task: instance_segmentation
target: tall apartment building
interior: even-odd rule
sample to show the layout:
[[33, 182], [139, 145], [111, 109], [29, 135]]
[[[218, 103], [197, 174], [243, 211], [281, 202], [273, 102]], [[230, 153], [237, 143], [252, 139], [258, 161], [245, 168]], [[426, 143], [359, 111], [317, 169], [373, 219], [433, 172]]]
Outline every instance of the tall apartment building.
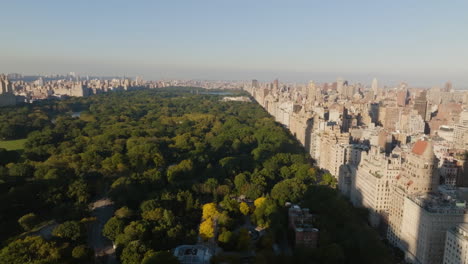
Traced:
[[373, 146], [368, 153], [363, 152], [359, 166], [358, 166], [354, 182], [354, 188], [351, 188], [351, 200], [354, 205], [358, 207], [364, 207], [369, 209], [369, 219], [372, 226], [377, 227], [381, 222], [382, 218], [386, 221], [390, 205], [391, 193], [391, 187], [401, 168], [401, 158], [397, 151], [396, 151], [388, 156], [377, 146]]
[[406, 196], [419, 193], [428, 193], [436, 189], [438, 184], [438, 178], [436, 173], [437, 165], [431, 142], [425, 141], [419, 141], [414, 144], [411, 152], [407, 154], [405, 159], [402, 161], [401, 172], [395, 179], [394, 183], [392, 186], [392, 196], [390, 200], [389, 215], [389, 223], [388, 238], [391, 243], [397, 246], [400, 246], [402, 220], [404, 203]]
[[383, 123], [383, 127], [388, 130], [391, 131], [393, 131], [397, 129], [397, 127], [396, 125], [400, 123], [400, 117], [402, 109], [403, 108], [397, 107], [391, 107], [389, 106], [385, 108], [385, 118]]
[[445, 237], [446, 230], [457, 224], [465, 222], [468, 218], [466, 211], [466, 203], [462, 203], [451, 197], [437, 193], [439, 179], [437, 171], [437, 162], [433, 150], [432, 141], [417, 141], [410, 152], [402, 160], [401, 172], [396, 178], [392, 187], [389, 211], [389, 225], [387, 237], [391, 243], [404, 251], [406, 260], [411, 263], [431, 264], [442, 263]]
[[460, 124], [455, 124], [453, 128], [453, 141], [455, 145], [453, 146], [456, 148], [466, 150], [468, 151], [468, 125]]
[[449, 229], [446, 233], [445, 246], [444, 253], [443, 264], [468, 264], [468, 224], [461, 224], [456, 226]]
[[319, 167], [326, 170], [330, 172], [333, 176], [338, 177], [339, 173], [340, 166], [344, 164], [345, 160], [346, 149], [340, 145], [349, 145], [349, 133], [341, 133], [339, 126], [333, 126], [328, 129], [320, 134], [319, 133], [320, 141], [320, 155], [317, 161]]
[[428, 103], [426, 97], [426, 91], [423, 91], [419, 96], [415, 98], [414, 108], [423, 119], [423, 120], [428, 121], [427, 117], [427, 113]]
[[16, 103], [16, 96], [13, 94], [13, 90], [11, 82], [10, 83], [6, 75], [0, 75], [0, 107], [3, 106], [15, 105]]
[[440, 194], [416, 194], [405, 197], [401, 229], [401, 238], [399, 246], [405, 253], [406, 260], [411, 263], [424, 264], [438, 264], [443, 262], [446, 234], [447, 230], [459, 224], [464, 223], [468, 220], [468, 215], [466, 209], [466, 202], [461, 202], [451, 197]]

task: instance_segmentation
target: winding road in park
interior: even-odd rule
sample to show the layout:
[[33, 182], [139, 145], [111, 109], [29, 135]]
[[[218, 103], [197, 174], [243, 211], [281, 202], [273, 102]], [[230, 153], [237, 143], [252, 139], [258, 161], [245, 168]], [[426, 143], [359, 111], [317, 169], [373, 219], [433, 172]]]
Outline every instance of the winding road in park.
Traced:
[[97, 219], [91, 225], [88, 236], [88, 245], [94, 249], [95, 254], [95, 258], [98, 260], [97, 263], [117, 264], [118, 262], [112, 242], [108, 239], [102, 235], [102, 231], [106, 222], [111, 218], [114, 213], [115, 208], [112, 201], [108, 198], [102, 198], [97, 200], [90, 205], [91, 215]]

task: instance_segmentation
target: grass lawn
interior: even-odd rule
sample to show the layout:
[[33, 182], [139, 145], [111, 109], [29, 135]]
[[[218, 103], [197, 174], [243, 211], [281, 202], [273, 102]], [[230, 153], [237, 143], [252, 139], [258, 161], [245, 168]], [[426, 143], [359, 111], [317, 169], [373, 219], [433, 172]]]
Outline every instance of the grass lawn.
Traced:
[[20, 150], [24, 149], [24, 145], [26, 141], [26, 139], [21, 139], [17, 140], [10, 140], [4, 141], [0, 140], [0, 148], [3, 148], [9, 150]]

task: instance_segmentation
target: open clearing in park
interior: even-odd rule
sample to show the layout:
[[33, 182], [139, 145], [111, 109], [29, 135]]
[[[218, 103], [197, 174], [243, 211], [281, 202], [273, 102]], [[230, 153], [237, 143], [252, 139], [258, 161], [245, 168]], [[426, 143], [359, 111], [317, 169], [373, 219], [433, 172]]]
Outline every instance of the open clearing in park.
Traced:
[[20, 139], [16, 140], [8, 140], [4, 141], [0, 140], [0, 148], [3, 148], [7, 150], [20, 150], [24, 149], [24, 145], [26, 141], [26, 139]]

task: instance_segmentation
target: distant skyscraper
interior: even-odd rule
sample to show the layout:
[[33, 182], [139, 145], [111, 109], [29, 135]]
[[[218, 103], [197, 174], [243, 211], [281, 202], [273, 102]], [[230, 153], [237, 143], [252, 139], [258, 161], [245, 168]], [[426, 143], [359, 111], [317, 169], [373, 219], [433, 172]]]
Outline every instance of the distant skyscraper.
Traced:
[[338, 78], [337, 81], [337, 90], [338, 94], [341, 94], [339, 95], [343, 94], [343, 88], [344, 82], [342, 78]]
[[453, 87], [452, 89], [452, 83], [449, 81], [445, 83], [444, 90], [445, 92], [449, 92], [452, 91]]
[[258, 80], [254, 79], [253, 81], [252, 79], [252, 87], [254, 88], [258, 88], [259, 87]]
[[427, 115], [427, 107], [428, 103], [426, 97], [426, 91], [423, 91], [415, 100], [414, 108], [423, 119], [423, 120], [428, 121], [426, 117]]
[[402, 107], [406, 106], [408, 99], [408, 90], [405, 88], [400, 90], [397, 93], [397, 105]]
[[314, 82], [312, 81], [310, 81], [308, 85], [308, 96], [307, 94], [309, 102], [311, 102], [315, 101], [317, 92], [317, 88]]
[[279, 90], [279, 83], [278, 79], [275, 79], [273, 83], [273, 89], [275, 90]]
[[375, 96], [379, 95], [378, 94], [378, 82], [376, 78], [374, 78], [371, 85], [371, 88], [374, 93]]
[[3, 106], [13, 105], [16, 104], [16, 98], [14, 94], [13, 93], [13, 89], [12, 84], [4, 74], [0, 75], [0, 107]]

